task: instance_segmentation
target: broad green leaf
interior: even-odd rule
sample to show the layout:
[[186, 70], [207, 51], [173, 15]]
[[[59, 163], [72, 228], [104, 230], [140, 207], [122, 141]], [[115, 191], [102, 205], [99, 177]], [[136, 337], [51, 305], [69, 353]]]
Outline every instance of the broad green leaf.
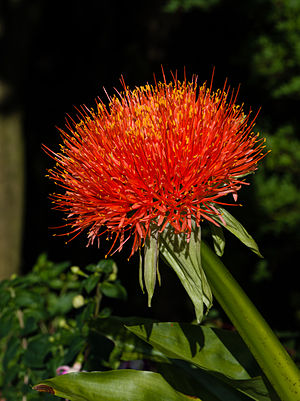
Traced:
[[172, 322], [170, 323], [156, 323], [132, 326], [126, 325], [127, 329], [148, 343], [168, 357], [175, 359], [181, 359], [191, 363], [201, 368], [225, 374], [229, 377], [236, 379], [248, 379], [253, 375], [259, 374], [259, 369], [251, 354], [239, 335], [237, 333], [226, 330], [211, 328], [204, 326], [182, 323]]
[[200, 227], [196, 227], [191, 233], [191, 236], [188, 241], [186, 234], [174, 234], [171, 228], [165, 230], [160, 236], [160, 240], [161, 244], [160, 249], [160, 253], [169, 265], [173, 268], [187, 292], [194, 305], [196, 317], [198, 322], [202, 322], [204, 307], [205, 304], [208, 311], [212, 304], [212, 293], [201, 264], [200, 250], [201, 240], [201, 231]]
[[269, 393], [261, 377], [254, 377], [259, 375], [260, 371], [257, 365], [248, 349], [237, 333], [202, 326], [174, 323], [154, 323], [150, 327], [145, 325], [126, 327], [131, 331], [160, 351], [168, 357], [177, 360], [184, 360], [206, 371], [211, 377], [212, 383], [216, 383], [220, 382], [219, 386], [229, 388], [247, 396], [256, 401], [264, 401], [271, 400]]
[[226, 224], [225, 224], [216, 217], [212, 217], [216, 220], [225, 228], [231, 232], [233, 234], [244, 244], [248, 247], [256, 254], [260, 257], [263, 258], [263, 257], [260, 252], [258, 246], [253, 238], [246, 230], [239, 221], [232, 216], [227, 210], [218, 206], [216, 206], [217, 209], [221, 214]]
[[225, 239], [222, 227], [219, 227], [214, 224], [210, 224], [210, 225], [212, 236], [213, 241], [214, 249], [217, 255], [221, 257], [223, 255], [225, 246]]
[[129, 370], [115, 370], [104, 372], [89, 372], [71, 373], [44, 380], [33, 388], [36, 390], [50, 393], [63, 398], [66, 398], [72, 401], [147, 401], [191, 401], [191, 398], [174, 390], [163, 378], [160, 374], [152, 372]]

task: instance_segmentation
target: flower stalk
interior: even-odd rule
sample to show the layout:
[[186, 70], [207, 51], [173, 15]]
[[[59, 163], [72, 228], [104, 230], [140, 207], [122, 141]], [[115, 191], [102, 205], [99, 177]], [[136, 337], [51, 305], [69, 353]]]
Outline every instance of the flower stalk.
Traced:
[[216, 254], [202, 241], [201, 248], [202, 265], [214, 295], [234, 325], [245, 342], [282, 401], [293, 401], [300, 400], [300, 374], [298, 369], [271, 329], [250, 300]]

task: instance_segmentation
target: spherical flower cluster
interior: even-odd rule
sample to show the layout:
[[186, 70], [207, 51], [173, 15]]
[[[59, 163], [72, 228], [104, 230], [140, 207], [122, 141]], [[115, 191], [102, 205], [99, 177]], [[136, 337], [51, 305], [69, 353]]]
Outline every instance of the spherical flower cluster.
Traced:
[[[130, 91], [123, 82], [123, 91], [110, 98], [108, 107], [100, 99], [95, 110], [81, 107], [78, 121], [68, 120], [65, 130], [61, 130], [63, 143], [59, 152], [47, 151], [56, 161], [56, 166], [49, 171], [49, 176], [65, 190], [52, 195], [54, 207], [67, 213], [66, 225], [72, 238], [87, 229], [90, 244], [104, 233], [109, 236], [115, 234], [112, 248], [120, 249], [129, 238], [133, 237], [132, 253], [138, 249], [154, 230], [161, 232], [172, 225], [175, 233], [186, 233], [188, 238], [192, 229], [192, 221], [198, 226], [203, 219], [219, 224], [215, 221], [222, 218], [215, 205], [223, 204], [219, 199], [231, 193], [236, 201], [238, 191], [245, 182], [242, 177], [256, 170], [258, 161], [264, 156], [262, 152], [264, 140], [252, 131], [255, 118], [250, 121], [250, 113], [245, 114], [240, 106], [236, 104], [236, 95], [228, 93], [226, 87], [215, 92], [205, 84], [199, 86], [196, 79], [181, 82], [174, 78], [172, 82], [156, 82], [153, 86], [148, 84]], [[118, 239], [119, 245], [114, 247]]]

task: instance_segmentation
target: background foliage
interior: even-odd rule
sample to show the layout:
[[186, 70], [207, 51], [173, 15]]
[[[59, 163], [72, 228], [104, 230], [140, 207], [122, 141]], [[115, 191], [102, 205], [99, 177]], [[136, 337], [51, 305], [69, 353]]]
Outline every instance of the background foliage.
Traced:
[[53, 263], [43, 254], [38, 259], [31, 272], [23, 277], [14, 277], [9, 280], [5, 280], [0, 283], [1, 296], [0, 301], [0, 396], [7, 400], [31, 400], [46, 399], [38, 393], [31, 390], [32, 386], [44, 379], [57, 375], [57, 369], [66, 365], [72, 367], [75, 363], [80, 364], [82, 369], [95, 370], [101, 370], [118, 366], [114, 359], [108, 360], [112, 347], [101, 338], [92, 336], [89, 323], [93, 319], [110, 317], [111, 310], [106, 304], [106, 297], [125, 301], [127, 296], [126, 291], [117, 278], [117, 266], [111, 259], [101, 260], [96, 264], [91, 264], [82, 269], [77, 266], [71, 266], [69, 262]]
[[[232, 87], [242, 84], [239, 99], [255, 111], [262, 106], [256, 128], [268, 139], [267, 146], [273, 149], [252, 181], [251, 187], [243, 189], [240, 198], [245, 207], [230, 210], [245, 226], [257, 241], [265, 258], [262, 262], [254, 255], [245, 255], [245, 249], [228, 233], [227, 238], [231, 245], [227, 247], [223, 259], [272, 326], [279, 330], [298, 331], [300, 320], [300, 295], [298, 283], [294, 280], [299, 240], [300, 201], [299, 180], [300, 140], [299, 136], [300, 38], [300, 3], [296, 0], [254, 0], [243, 2], [236, 0], [183, 0], [131, 2], [84, 0], [58, 2], [46, 0], [24, 1], [2, 0], [0, 7], [1, 25], [0, 48], [1, 52], [0, 81], [10, 88], [0, 108], [0, 113], [5, 116], [17, 109], [22, 115], [22, 130], [26, 160], [24, 168], [26, 184], [22, 258], [22, 272], [29, 272], [40, 252], [46, 251], [53, 260], [69, 260], [82, 266], [104, 257], [109, 245], [103, 239], [100, 249], [85, 248], [86, 238], [78, 238], [66, 246], [62, 237], [52, 237], [48, 227], [60, 225], [62, 216], [50, 211], [49, 192], [56, 190], [44, 177], [46, 169], [53, 164], [41, 150], [41, 142], [58, 150], [59, 135], [54, 125], [63, 126], [65, 113], [76, 114], [73, 107], [84, 103], [91, 107], [99, 94], [104, 99], [103, 86], [111, 94], [115, 87], [120, 88], [119, 79], [122, 73], [130, 87], [151, 81], [153, 72], [160, 78], [162, 64], [165, 71], [176, 70], [182, 75], [185, 66], [189, 78], [193, 74], [199, 75], [199, 81], [209, 80], [214, 65], [216, 69], [214, 88], [222, 86], [227, 76]], [[162, 269], [162, 288], [154, 297], [153, 308], [149, 311], [138, 287], [137, 261], [134, 256], [128, 263], [129, 249], [113, 256], [120, 267], [120, 277], [129, 293], [128, 302], [117, 312], [124, 315], [136, 314], [168, 320], [191, 320], [193, 316], [192, 306], [170, 269]]]

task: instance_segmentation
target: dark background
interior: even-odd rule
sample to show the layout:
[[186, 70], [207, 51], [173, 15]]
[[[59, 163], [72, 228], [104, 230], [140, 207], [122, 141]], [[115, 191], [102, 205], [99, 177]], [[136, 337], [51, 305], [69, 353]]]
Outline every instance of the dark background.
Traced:
[[[48, 194], [57, 189], [45, 178], [46, 170], [54, 163], [41, 149], [42, 143], [57, 151], [60, 138], [56, 126], [63, 127], [66, 114], [76, 115], [74, 107], [83, 104], [93, 107], [97, 95], [105, 99], [103, 87], [110, 93], [121, 86], [119, 80], [122, 74], [130, 88], [152, 81], [154, 72], [160, 79], [162, 64], [165, 71], [178, 71], [180, 77], [186, 67], [187, 76], [199, 75], [199, 82], [209, 80], [215, 66], [214, 89], [222, 86], [226, 77], [233, 88], [241, 84], [239, 103], [245, 103], [245, 110], [262, 108], [256, 127], [268, 139], [267, 146], [273, 151], [262, 163], [250, 186], [240, 191], [240, 199], [244, 206], [230, 211], [239, 219], [256, 239], [265, 258], [261, 261], [230, 234], [226, 234], [227, 246], [223, 260], [274, 328], [281, 330], [298, 330], [300, 321], [300, 294], [297, 280], [300, 212], [299, 178], [300, 144], [299, 138], [300, 54], [300, 1], [254, 0], [244, 2], [233, 0], [105, 1], [0, 0], [0, 79], [12, 88], [0, 112], [5, 114], [15, 110], [21, 110], [25, 151], [25, 208], [22, 253], [22, 273], [29, 272], [40, 253], [46, 252], [53, 261], [71, 260], [73, 264], [83, 266], [103, 258], [109, 247], [104, 239], [100, 249], [94, 247], [86, 248], [86, 239], [83, 235], [66, 245], [64, 237], [53, 237], [50, 227], [61, 225], [63, 216], [52, 210]], [[164, 320], [193, 320], [192, 307], [184, 291], [170, 268], [162, 265], [162, 286], [155, 294], [151, 311], [146, 306], [146, 297], [142, 295], [138, 283], [138, 268], [136, 255], [127, 261], [130, 252], [129, 248], [112, 256], [118, 263], [120, 277], [129, 293], [128, 303], [115, 305], [115, 314], [154, 316]]]

